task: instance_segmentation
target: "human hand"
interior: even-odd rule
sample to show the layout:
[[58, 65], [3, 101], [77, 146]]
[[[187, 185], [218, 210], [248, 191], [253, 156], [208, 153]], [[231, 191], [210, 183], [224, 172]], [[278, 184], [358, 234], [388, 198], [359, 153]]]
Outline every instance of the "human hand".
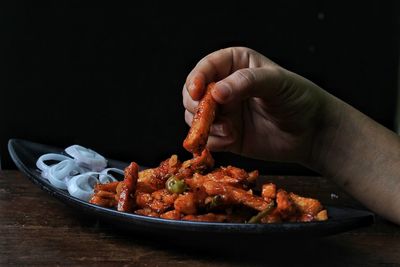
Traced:
[[324, 106], [327, 93], [310, 81], [281, 67], [256, 51], [243, 47], [232, 47], [214, 52], [201, 59], [188, 76], [183, 89], [183, 101], [185, 108], [185, 120], [190, 125], [197, 106], [205, 90], [207, 84], [215, 81], [216, 83], [211, 95], [219, 105], [215, 120], [211, 128], [207, 146], [212, 151], [228, 151], [250, 157], [267, 160], [306, 162], [309, 160], [314, 141], [318, 132], [320, 119], [324, 114]]

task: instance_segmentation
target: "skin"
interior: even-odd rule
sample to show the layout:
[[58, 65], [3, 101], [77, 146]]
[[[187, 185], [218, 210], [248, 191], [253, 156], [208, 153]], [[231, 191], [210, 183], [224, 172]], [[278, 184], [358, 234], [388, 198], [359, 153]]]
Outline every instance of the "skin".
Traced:
[[341, 100], [330, 94], [312, 82], [280, 66], [254, 50], [244, 47], [231, 47], [213, 52], [200, 60], [190, 73], [183, 88], [183, 103], [185, 107], [185, 120], [190, 125], [198, 103], [205, 91], [206, 85], [211, 82], [216, 82], [211, 94], [218, 104], [218, 111], [210, 131], [207, 146], [210, 151], [227, 151], [258, 159], [276, 161], [297, 162], [331, 179], [371, 210], [395, 223], [400, 224], [400, 140], [399, 136]]

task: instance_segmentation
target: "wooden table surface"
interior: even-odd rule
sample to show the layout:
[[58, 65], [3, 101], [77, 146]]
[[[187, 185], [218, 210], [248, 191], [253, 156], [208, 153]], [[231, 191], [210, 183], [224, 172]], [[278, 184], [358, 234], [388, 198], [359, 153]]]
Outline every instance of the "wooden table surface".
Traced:
[[[192, 246], [172, 244], [156, 237], [143, 238], [132, 233], [126, 233], [94, 218], [81, 215], [75, 210], [43, 191], [19, 171], [7, 170], [0, 172], [0, 266], [58, 266], [87, 266], [91, 265], [102, 266], [274, 266], [400, 266], [400, 227], [377, 217], [374, 225], [336, 235], [299, 241], [275, 241], [266, 239], [264, 244], [257, 248], [237, 250], [235, 243], [230, 248], [212, 249], [204, 248], [200, 250]], [[321, 177], [285, 177], [269, 177], [280, 186], [303, 195], [319, 198], [324, 205], [335, 205], [359, 208], [364, 208], [328, 180]], [[237, 242], [246, 242], [244, 239]]]

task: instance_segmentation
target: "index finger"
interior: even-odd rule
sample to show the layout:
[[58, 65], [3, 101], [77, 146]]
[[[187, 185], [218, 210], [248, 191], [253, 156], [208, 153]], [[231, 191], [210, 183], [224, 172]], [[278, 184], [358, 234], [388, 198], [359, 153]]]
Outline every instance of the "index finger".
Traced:
[[200, 100], [204, 93], [206, 87], [209, 83], [218, 81], [228, 76], [232, 70], [233, 62], [233, 53], [232, 48], [227, 48], [225, 49], [221, 49], [210, 54], [200, 60], [194, 68], [189, 74], [186, 80], [185, 86], [193, 100]]

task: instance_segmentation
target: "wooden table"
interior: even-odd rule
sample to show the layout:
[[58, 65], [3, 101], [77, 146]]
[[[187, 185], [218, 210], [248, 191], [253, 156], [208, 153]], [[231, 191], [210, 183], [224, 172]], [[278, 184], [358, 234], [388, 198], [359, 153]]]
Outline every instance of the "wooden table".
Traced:
[[[374, 225], [336, 235], [299, 242], [284, 241], [277, 246], [273, 240], [265, 240], [265, 244], [257, 249], [236, 251], [234, 243], [231, 248], [197, 250], [189, 246], [176, 246], [155, 238], [145, 238], [122, 232], [93, 218], [83, 217], [73, 209], [43, 191], [17, 170], [0, 171], [0, 266], [26, 266], [61, 265], [86, 266], [90, 265], [103, 266], [118, 266], [122, 265], [143, 266], [304, 266], [400, 266], [400, 227], [390, 223], [378, 217]], [[339, 205], [359, 208], [363, 207], [347, 195], [331, 182], [321, 177], [278, 177], [272, 177], [279, 186], [298, 193], [319, 198], [325, 205]]]

